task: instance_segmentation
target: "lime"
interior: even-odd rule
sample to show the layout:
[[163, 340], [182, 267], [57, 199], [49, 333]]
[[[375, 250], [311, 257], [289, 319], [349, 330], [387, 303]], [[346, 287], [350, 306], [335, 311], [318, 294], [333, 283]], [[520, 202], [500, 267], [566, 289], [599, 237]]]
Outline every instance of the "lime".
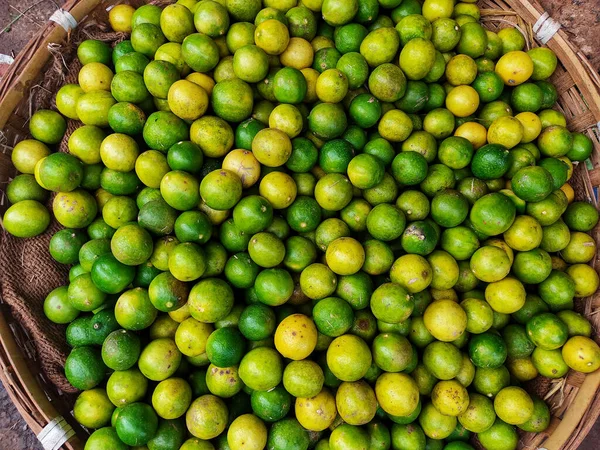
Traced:
[[[130, 103], [117, 103], [108, 110], [108, 125], [117, 133], [123, 133], [131, 136], [141, 134], [146, 118], [145, 113], [137, 106]], [[84, 151], [89, 144], [80, 140], [75, 140], [74, 137], [79, 130], [87, 127], [89, 131], [85, 134], [92, 134], [91, 127], [85, 126], [76, 130], [70, 137], [69, 142], [73, 139], [74, 150], [69, 150], [85, 162], [83, 158], [75, 153], [75, 149], [81, 149], [76, 151], [80, 152]]]
[[546, 80], [553, 74], [557, 66], [558, 61], [556, 55], [550, 48], [538, 47], [530, 50], [527, 53], [530, 57], [533, 63], [534, 68], [531, 77], [534, 80]]
[[498, 368], [503, 364], [507, 356], [507, 347], [501, 337], [494, 333], [486, 332], [471, 337], [469, 344], [469, 355], [476, 367], [485, 368]]
[[435, 48], [429, 40], [417, 37], [407, 42], [402, 49], [400, 53], [399, 66], [405, 74], [408, 79], [413, 80], [419, 80], [425, 77], [431, 69], [435, 61]]
[[446, 228], [452, 228], [457, 226], [464, 221], [468, 214], [469, 205], [467, 200], [460, 192], [450, 189], [446, 189], [436, 194], [432, 200], [431, 205], [431, 217], [437, 224]]
[[219, 61], [219, 53], [218, 48], [214, 41], [209, 36], [199, 33], [195, 33], [189, 35], [183, 39], [182, 46], [182, 53], [185, 63], [196, 72], [207, 72], [215, 68]]
[[361, 94], [355, 97], [350, 106], [349, 113], [351, 118], [360, 126], [364, 128], [369, 128], [377, 123], [381, 116], [382, 112], [380, 103], [376, 98], [368, 94]]
[[415, 185], [420, 183], [424, 180], [428, 173], [427, 168], [428, 168], [427, 161], [419, 152], [410, 151], [408, 152], [402, 152], [397, 154], [392, 161], [392, 173], [397, 182], [406, 185]]
[[455, 123], [454, 117], [450, 111], [444, 108], [437, 108], [428, 112], [423, 121], [423, 129], [431, 134], [438, 139], [442, 139], [448, 137], [454, 131]]
[[591, 139], [587, 136], [578, 132], [574, 132], [576, 133], [572, 133], [573, 143], [571, 149], [566, 156], [572, 161], [583, 161], [589, 157], [592, 151], [592, 143]]
[[467, 166], [471, 161], [473, 153], [473, 145], [466, 138], [455, 136], [448, 137], [441, 142], [438, 149], [438, 157], [443, 164], [453, 169], [461, 169]]
[[374, 238], [384, 241], [391, 241], [400, 237], [405, 228], [406, 220], [403, 212], [395, 206], [387, 204], [379, 204], [368, 213], [366, 225], [369, 232]]

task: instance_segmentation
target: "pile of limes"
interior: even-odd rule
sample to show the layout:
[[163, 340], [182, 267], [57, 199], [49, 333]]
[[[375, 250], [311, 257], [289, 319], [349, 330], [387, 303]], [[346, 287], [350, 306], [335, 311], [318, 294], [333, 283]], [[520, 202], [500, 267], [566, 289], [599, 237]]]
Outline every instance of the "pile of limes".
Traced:
[[[516, 449], [518, 430], [541, 432], [550, 424], [547, 404], [519, 386], [539, 375], [559, 379], [571, 369], [589, 374], [600, 366], [600, 351], [587, 318], [573, 311], [574, 299], [596, 293], [599, 275], [588, 264], [596, 255], [596, 244], [588, 232], [599, 222], [596, 207], [576, 200], [569, 182], [575, 162], [584, 162], [593, 150], [589, 137], [567, 129], [564, 114], [553, 108], [558, 92], [549, 80], [558, 62], [549, 48], [525, 50], [525, 39], [515, 27], [491, 33], [479, 24], [480, 11], [472, 1], [432, 0], [181, 0], [167, 7], [118, 5], [109, 12], [112, 28], [132, 35], [113, 47], [90, 39], [79, 45], [79, 83], [64, 85], [56, 95], [56, 109], [35, 112], [29, 124], [32, 138], [16, 144], [11, 158], [20, 173], [6, 190], [12, 205], [4, 215], [4, 228], [18, 238], [42, 234], [51, 220], [44, 203], [52, 192], [53, 215], [64, 228], [50, 239], [50, 254], [59, 263], [70, 264], [69, 283], [50, 292], [43, 307], [49, 319], [66, 327], [66, 340], [73, 348], [65, 363], [66, 377], [81, 392], [74, 406], [74, 418], [93, 431], [85, 450], [147, 449], [152, 450], [286, 450], [473, 449], [468, 441], [473, 433], [485, 449]], [[68, 154], [55, 151], [66, 130], [65, 117], [83, 122], [68, 138]]]

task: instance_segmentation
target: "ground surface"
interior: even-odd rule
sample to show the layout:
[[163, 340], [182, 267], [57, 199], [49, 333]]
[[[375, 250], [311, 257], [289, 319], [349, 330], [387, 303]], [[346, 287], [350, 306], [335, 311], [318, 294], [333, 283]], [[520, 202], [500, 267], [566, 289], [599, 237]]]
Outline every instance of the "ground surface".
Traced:
[[[0, 0], [0, 54], [15, 56], [23, 46], [45, 22], [50, 15], [65, 1], [63, 0]], [[600, 34], [600, 0], [540, 0], [540, 2], [553, 18], [559, 21], [570, 35], [572, 40], [588, 57], [596, 69], [600, 69], [600, 43], [597, 38]], [[10, 401], [4, 389], [0, 383], [0, 450], [41, 450], [41, 446], [22, 420], [19, 414]], [[582, 450], [595, 450], [600, 436], [600, 423], [597, 423], [581, 446]], [[3, 72], [0, 65], [0, 77]]]

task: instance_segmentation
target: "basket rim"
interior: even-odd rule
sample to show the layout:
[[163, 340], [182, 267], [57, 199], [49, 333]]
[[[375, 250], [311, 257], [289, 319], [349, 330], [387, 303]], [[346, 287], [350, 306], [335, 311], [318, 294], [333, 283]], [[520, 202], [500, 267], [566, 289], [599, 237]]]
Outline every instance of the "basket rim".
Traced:
[[[10, 399], [33, 432], [37, 435], [46, 424], [60, 415], [42, 388], [29, 366], [8, 324], [2, 307], [0, 307], [0, 369], [0, 380], [5, 386]], [[27, 94], [31, 83], [39, 74], [50, 58], [49, 44], [62, 43], [70, 36], [70, 32], [53, 22], [48, 23], [26, 44], [13, 63], [13, 67], [0, 82], [0, 130], [4, 129], [15, 109]], [[575, 46], [570, 43], [565, 32], [561, 28], [546, 45], [555, 52], [559, 60], [565, 67], [580, 91], [595, 119], [600, 125], [600, 79], [594, 72], [586, 58]], [[549, 450], [562, 448], [584, 416], [596, 397], [600, 383], [600, 370], [586, 375], [573, 401], [558, 425], [543, 443], [544, 448]], [[79, 25], [93, 11], [103, 3], [111, 5], [122, 3], [124, 0], [68, 0], [60, 9], [70, 12]], [[502, 0], [528, 24], [534, 23], [545, 12], [537, 0]], [[83, 450], [84, 444], [76, 434], [64, 446], [70, 450]], [[30, 411], [22, 405], [24, 399], [36, 406], [37, 411]], [[20, 383], [21, 392], [16, 391], [14, 383], [15, 379]], [[600, 290], [594, 294], [593, 298], [600, 299]]]

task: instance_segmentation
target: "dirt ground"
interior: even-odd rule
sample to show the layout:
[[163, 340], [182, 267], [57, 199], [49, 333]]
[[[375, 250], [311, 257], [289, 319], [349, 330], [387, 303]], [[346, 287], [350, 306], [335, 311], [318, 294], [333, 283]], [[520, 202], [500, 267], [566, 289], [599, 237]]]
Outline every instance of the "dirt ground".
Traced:
[[[0, 53], [14, 57], [28, 40], [32, 37], [54, 11], [63, 4], [65, 0], [0, 0]], [[596, 69], [600, 69], [600, 43], [598, 39], [600, 35], [600, 0], [540, 0], [541, 4], [552, 17], [560, 22], [575, 44], [585, 53]], [[4, 389], [0, 383], [0, 450], [43, 450], [32, 433], [31, 433], [10, 401]], [[596, 444], [600, 438], [600, 421], [592, 430], [580, 448], [584, 450], [597, 449]], [[0, 77], [4, 71], [0, 63]]]
[[581, 49], [596, 69], [600, 71], [600, 43], [598, 39], [600, 36], [600, 0], [540, 0], [540, 2], [551, 17], [558, 21], [569, 35], [571, 42]]

